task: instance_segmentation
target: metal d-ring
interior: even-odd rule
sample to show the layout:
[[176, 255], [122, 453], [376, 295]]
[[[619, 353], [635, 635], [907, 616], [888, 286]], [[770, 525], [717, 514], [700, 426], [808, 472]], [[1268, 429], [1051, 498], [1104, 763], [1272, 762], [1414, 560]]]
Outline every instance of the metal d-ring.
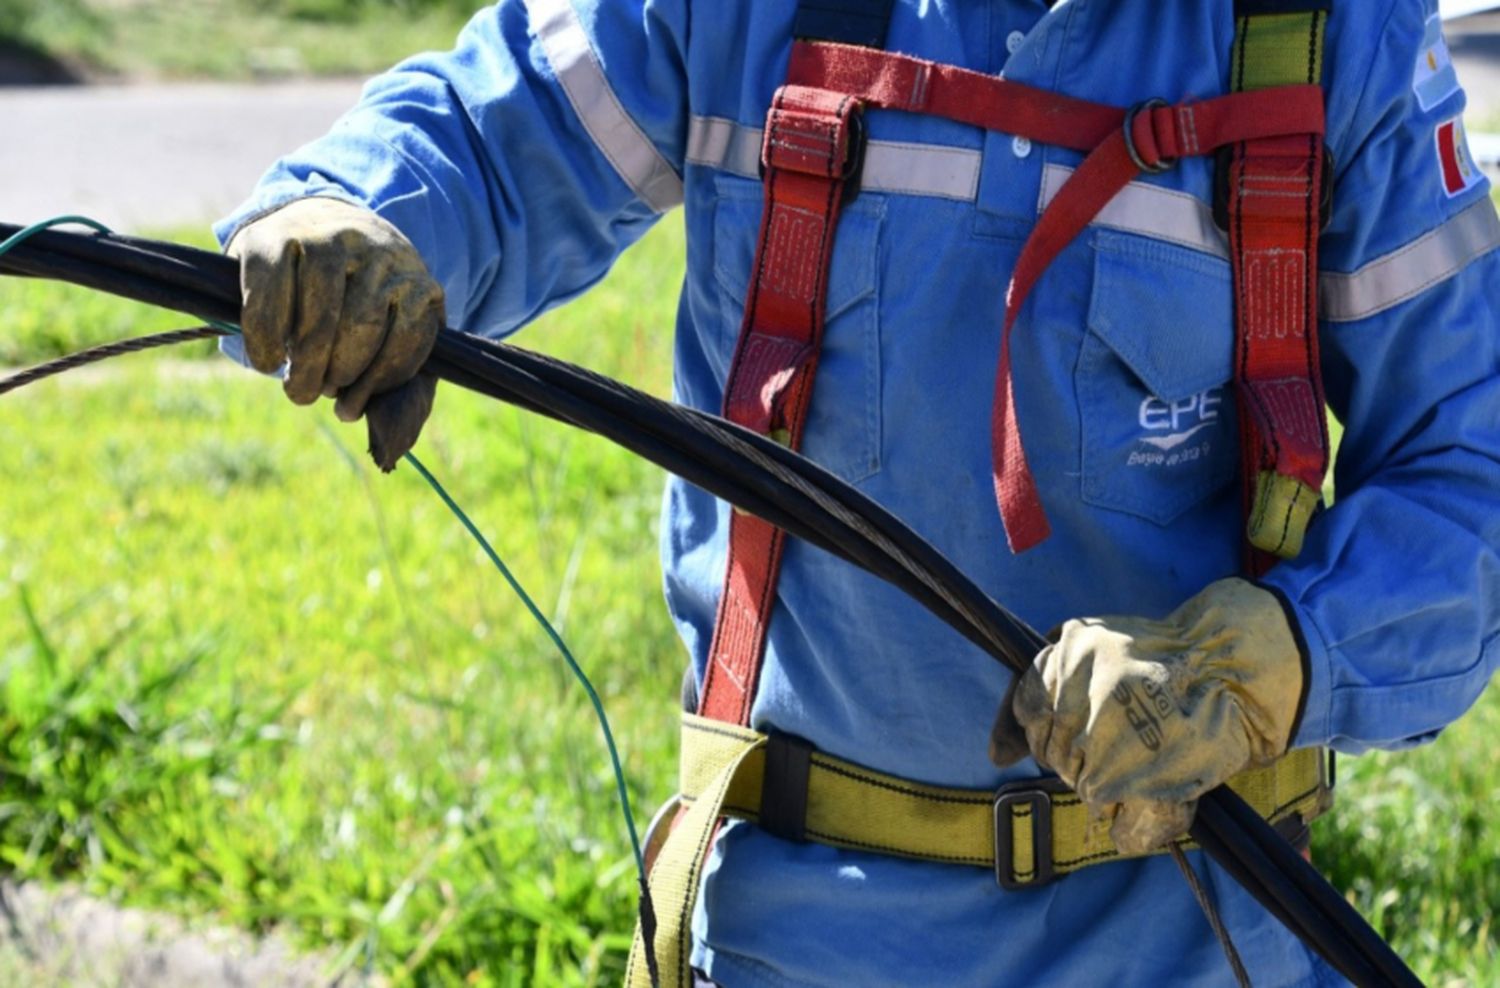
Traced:
[[1136, 145], [1133, 133], [1134, 121], [1141, 112], [1159, 107], [1165, 107], [1169, 105], [1163, 98], [1151, 98], [1135, 105], [1128, 110], [1124, 119], [1123, 130], [1127, 152], [1138, 169], [1146, 173], [1158, 174], [1168, 171], [1176, 165], [1178, 158], [1167, 159], [1159, 156], [1154, 164], [1146, 162], [1141, 155]]

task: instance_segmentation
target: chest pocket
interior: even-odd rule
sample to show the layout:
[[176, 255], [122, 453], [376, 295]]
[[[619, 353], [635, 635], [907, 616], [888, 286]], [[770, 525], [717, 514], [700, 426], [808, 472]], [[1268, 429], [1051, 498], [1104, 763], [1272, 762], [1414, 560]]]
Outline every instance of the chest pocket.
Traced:
[[1085, 337], [1076, 372], [1082, 439], [1081, 497], [1089, 504], [1133, 514], [1163, 526], [1232, 482], [1238, 463], [1238, 431], [1231, 380], [1233, 340], [1231, 277], [1228, 262], [1200, 252], [1131, 235], [1097, 231], [1094, 282]]
[[[884, 218], [884, 199], [863, 194], [842, 209], [829, 276], [828, 309], [819, 366], [803, 444], [803, 453], [845, 480], [853, 483], [874, 475], [880, 468], [881, 424], [881, 372], [878, 291], [878, 245]], [[742, 322], [764, 197], [759, 182], [722, 175], [716, 177], [714, 271], [719, 297], [718, 374], [726, 379]]]

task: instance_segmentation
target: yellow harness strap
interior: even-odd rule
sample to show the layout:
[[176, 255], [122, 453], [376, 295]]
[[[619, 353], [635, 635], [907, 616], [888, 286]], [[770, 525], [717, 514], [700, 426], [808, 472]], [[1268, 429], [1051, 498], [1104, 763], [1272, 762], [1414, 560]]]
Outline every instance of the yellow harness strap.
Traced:
[[[929, 786], [881, 773], [814, 751], [806, 768], [805, 839], [836, 847], [995, 870], [998, 881], [1010, 889], [1044, 884], [1053, 877], [1123, 857], [1109, 838], [1107, 822], [1091, 820], [1085, 803], [1051, 778], [1011, 784], [995, 792]], [[770, 738], [753, 730], [684, 714], [680, 776], [682, 813], [660, 846], [650, 880], [658, 926], [655, 941], [663, 988], [690, 985], [690, 926], [704, 859], [720, 818], [759, 820]], [[1332, 804], [1322, 753], [1313, 749], [1298, 749], [1269, 766], [1234, 777], [1228, 784], [1273, 825], [1295, 816], [1308, 823]], [[626, 982], [632, 988], [649, 988], [638, 929]]]

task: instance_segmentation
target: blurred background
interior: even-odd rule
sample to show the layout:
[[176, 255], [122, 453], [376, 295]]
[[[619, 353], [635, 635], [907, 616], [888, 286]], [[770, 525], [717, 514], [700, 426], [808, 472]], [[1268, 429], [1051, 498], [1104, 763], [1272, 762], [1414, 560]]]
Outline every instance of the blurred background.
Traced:
[[[634, 871], [596, 722], [555, 653], [473, 544], [411, 470], [378, 477], [365, 459], [363, 431], [288, 406], [274, 385], [230, 367], [205, 346], [113, 363], [0, 401], [0, 918], [0, 985], [578, 985], [618, 983], [633, 921]], [[210, 247], [207, 222], [233, 207], [277, 154], [321, 133], [358, 95], [359, 79], [418, 49], [445, 47], [477, 4], [458, 0], [0, 0], [0, 219], [15, 223], [80, 212], [122, 229]], [[638, 819], [670, 794], [675, 776], [675, 688], [684, 658], [659, 600], [656, 537], [660, 473], [605, 443], [447, 388], [419, 450], [559, 626], [599, 688], [619, 737]], [[1500, 827], [1493, 819], [1500, 703], [1492, 691], [1465, 720], [1421, 751], [1341, 760], [1338, 809], [1317, 829], [1315, 860], [1433, 985], [1500, 985]], [[671, 322], [682, 271], [680, 220], [669, 216], [593, 293], [527, 332], [526, 343], [667, 395]], [[64, 287], [0, 281], [0, 368], [24, 366], [86, 345], [183, 325], [182, 318]], [[1450, 6], [1449, 41], [1470, 96], [1470, 137], [1480, 161], [1499, 165], [1500, 15], [1472, 2]]]

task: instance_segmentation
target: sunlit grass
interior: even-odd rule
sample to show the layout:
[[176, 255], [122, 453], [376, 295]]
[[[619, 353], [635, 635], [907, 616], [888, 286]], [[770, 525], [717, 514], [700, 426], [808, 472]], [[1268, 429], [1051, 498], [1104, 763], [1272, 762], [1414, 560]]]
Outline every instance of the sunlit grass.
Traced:
[[[46, 760], [0, 782], [0, 798], [18, 804], [4, 835], [8, 865], [24, 876], [72, 875], [134, 903], [213, 913], [251, 928], [290, 923], [312, 942], [345, 946], [344, 961], [438, 985], [617, 982], [632, 922], [633, 869], [595, 720], [559, 659], [442, 505], [410, 470], [381, 478], [363, 458], [363, 433], [288, 406], [273, 383], [215, 361], [138, 360], [111, 373], [75, 376], [0, 403], [0, 600], [0, 676], [35, 678], [54, 654], [65, 673], [103, 669], [87, 686], [90, 738], [133, 729], [107, 711], [120, 702], [140, 704], [145, 724], [228, 757], [209, 768], [137, 739], [124, 751], [95, 759], [102, 804], [18, 787], [50, 779]], [[448, 387], [419, 450], [566, 633], [606, 700], [624, 749], [639, 814], [667, 793], [674, 768], [673, 688], [684, 660], [660, 599], [655, 536], [660, 474], [608, 444]], [[640, 284], [676, 285], [682, 236], [669, 224], [634, 251], [623, 283], [530, 330], [527, 342], [581, 359], [661, 393], [667, 388], [673, 291], [636, 292]], [[83, 293], [2, 283], [0, 312], [19, 315]], [[168, 687], [145, 695], [138, 683], [195, 655], [198, 664]], [[124, 325], [142, 310], [89, 300]], [[71, 829], [40, 825], [54, 812], [75, 817]], [[211, 740], [241, 721], [249, 726], [228, 740]]]

